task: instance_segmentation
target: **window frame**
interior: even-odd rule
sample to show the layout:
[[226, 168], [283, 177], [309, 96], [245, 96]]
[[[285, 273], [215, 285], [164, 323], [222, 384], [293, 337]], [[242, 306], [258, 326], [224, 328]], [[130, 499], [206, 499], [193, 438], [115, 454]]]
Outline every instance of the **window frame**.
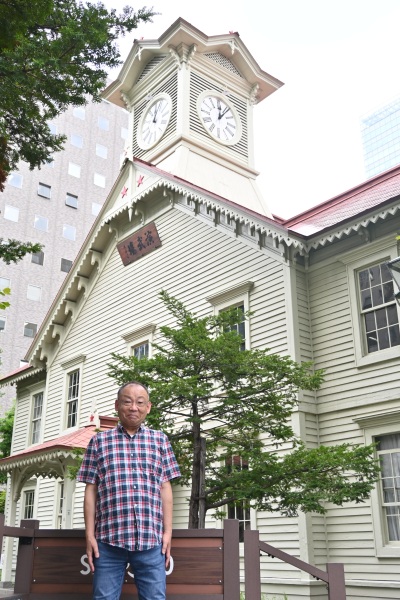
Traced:
[[[42, 215], [35, 214], [34, 221], [34, 227], [37, 231], [48, 232], [49, 228], [49, 219], [46, 217], [40, 216]], [[35, 226], [42, 221], [45, 226], [45, 228]]]
[[[44, 389], [39, 389], [41, 390], [32, 391], [30, 399], [31, 403], [30, 427], [29, 440], [29, 446], [39, 444], [42, 439], [42, 433], [44, 401]], [[39, 417], [35, 416], [35, 400], [37, 396], [41, 396], [41, 404], [40, 413]], [[37, 439], [34, 440], [34, 437], [37, 433]]]
[[148, 344], [148, 352], [147, 357], [150, 358], [153, 353], [153, 349], [152, 351], [154, 333], [156, 329], [156, 324], [150, 323], [139, 327], [131, 331], [124, 333], [121, 337], [125, 340], [127, 348], [127, 352], [128, 356], [134, 356], [134, 349], [144, 344]]
[[[386, 242], [385, 247], [367, 256], [360, 255], [357, 259], [347, 264], [347, 272], [350, 301], [350, 306], [353, 336], [355, 363], [356, 367], [362, 367], [384, 361], [394, 358], [398, 358], [400, 345], [374, 352], [368, 353], [365, 345], [363, 325], [363, 314], [361, 311], [358, 280], [358, 273], [362, 270], [374, 265], [389, 261], [398, 256], [398, 250], [396, 245], [388, 247]], [[399, 321], [400, 324], [400, 311], [398, 305], [394, 299]]]
[[[9, 204], [5, 204], [4, 208], [3, 217], [3, 218], [7, 220], [15, 223], [19, 222], [19, 215], [20, 209], [17, 207], [13, 206]], [[11, 216], [16, 216], [16, 218], [11, 218]], [[8, 215], [7, 217], [7, 213], [12, 213]], [[14, 215], [11, 214], [14, 213]]]
[[[23, 490], [23, 499], [22, 514], [24, 515], [23, 519], [33, 519], [35, 515], [36, 511], [36, 487], [31, 487]], [[28, 504], [27, 502], [28, 496], [32, 495], [32, 501]], [[27, 515], [27, 510], [29, 506], [31, 514]]]
[[[33, 285], [34, 284], [28, 284], [27, 287], [27, 299], [32, 301], [35, 302], [41, 302], [42, 298], [42, 287]], [[40, 292], [38, 298], [29, 297], [29, 291], [32, 287], [32, 289], [40, 290]]]
[[74, 209], [78, 209], [78, 196], [74, 194], [67, 192], [66, 191], [65, 204], [65, 205], [69, 207]]
[[[40, 182], [38, 184], [37, 195], [40, 197], [47, 199], [51, 199], [51, 186], [47, 184]], [[45, 193], [46, 190], [49, 193]]]
[[[77, 429], [79, 425], [81, 405], [84, 364], [86, 357], [85, 355], [79, 355], [61, 364], [61, 366], [64, 370], [63, 399], [63, 407], [62, 424], [61, 429], [66, 430]], [[73, 398], [69, 398], [70, 376], [77, 372], [79, 373], [78, 390], [77, 396]], [[76, 401], [77, 403], [75, 414], [76, 415], [74, 423], [71, 426], [69, 418], [72, 414], [69, 409], [69, 405]]]
[[[44, 264], [44, 252], [40, 250], [41, 251], [36, 252], [31, 254], [31, 262], [32, 264], [36, 264], [40, 266], [43, 266]], [[38, 260], [34, 260], [34, 257], [38, 258]]]
[[[63, 225], [62, 236], [64, 239], [75, 242], [76, 240], [77, 233], [77, 229], [74, 225], [70, 225], [65, 223]], [[70, 237], [64, 234], [68, 231], [73, 232], [74, 232], [74, 237]]]
[[[254, 286], [254, 281], [248, 280], [221, 290], [207, 297], [206, 300], [213, 306], [214, 314], [216, 315], [225, 310], [241, 306], [243, 305], [244, 313], [248, 313], [250, 310], [250, 293]], [[245, 318], [244, 323], [245, 338], [244, 341], [245, 345], [244, 349], [249, 350], [251, 347], [251, 327], [250, 318]]]
[[[24, 337], [32, 338], [32, 339], [36, 336], [38, 328], [38, 326], [36, 323], [30, 322], [24, 322]], [[33, 325], [36, 327], [36, 331], [35, 331], [34, 335], [26, 335], [25, 330], [26, 332], [27, 326], [28, 325]]]
[[7, 322], [7, 317], [3, 315], [0, 315], [0, 324], [3, 323], [4, 325], [2, 328], [0, 325], [0, 333], [1, 333], [6, 330]]
[[[373, 531], [375, 546], [375, 554], [377, 558], [385, 557], [400, 558], [400, 542], [388, 542], [386, 535], [386, 520], [381, 489], [381, 481], [379, 480], [374, 486], [371, 492], [370, 503]], [[389, 411], [382, 413], [378, 413], [370, 415], [364, 415], [353, 419], [364, 431], [364, 437], [366, 445], [372, 444], [377, 436], [382, 436], [400, 432], [400, 410]]]

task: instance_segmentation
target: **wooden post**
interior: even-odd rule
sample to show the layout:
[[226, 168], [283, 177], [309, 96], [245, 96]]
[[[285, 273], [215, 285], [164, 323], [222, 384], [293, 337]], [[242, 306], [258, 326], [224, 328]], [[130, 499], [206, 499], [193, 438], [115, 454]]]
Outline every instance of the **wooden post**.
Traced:
[[224, 519], [223, 556], [223, 570], [224, 574], [223, 589], [223, 600], [240, 600], [240, 568], [239, 545], [239, 521], [235, 519]]
[[205, 528], [205, 518], [206, 512], [205, 507], [206, 503], [205, 496], [205, 476], [206, 454], [206, 438], [202, 437], [200, 439], [200, 462], [199, 485], [199, 529]]
[[259, 532], [256, 530], [244, 530], [244, 555], [245, 577], [245, 596], [246, 600], [261, 600], [260, 558], [259, 541]]
[[327, 571], [329, 583], [328, 588], [328, 596], [329, 600], [346, 600], [345, 580], [344, 571], [344, 567], [342, 563], [327, 563]]
[[[20, 537], [18, 551], [16, 572], [14, 590], [15, 593], [20, 594], [29, 593], [32, 577], [34, 554], [34, 546], [35, 538], [30, 536], [28, 537]], [[39, 520], [23, 519], [25, 520], [21, 520], [21, 528], [26, 528], [31, 530], [39, 528]]]

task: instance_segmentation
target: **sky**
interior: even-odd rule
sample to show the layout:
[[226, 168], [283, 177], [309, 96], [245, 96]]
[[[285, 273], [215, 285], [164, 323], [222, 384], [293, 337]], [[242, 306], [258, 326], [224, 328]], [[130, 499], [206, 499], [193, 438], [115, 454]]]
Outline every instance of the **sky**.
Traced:
[[[134, 38], [156, 39], [180, 16], [209, 36], [236, 31], [261, 68], [284, 83], [283, 87], [254, 107], [256, 169], [260, 172], [257, 182], [272, 213], [287, 219], [365, 181], [361, 135], [361, 118], [400, 95], [400, 0], [203, 0], [199, 1], [155, 0], [154, 4], [133, 4], [134, 8], [151, 7], [160, 14], [153, 18], [153, 23], [141, 24], [130, 36], [119, 41], [121, 57], [126, 58]], [[104, 4], [118, 9], [127, 4], [126, 0], [105, 0]]]

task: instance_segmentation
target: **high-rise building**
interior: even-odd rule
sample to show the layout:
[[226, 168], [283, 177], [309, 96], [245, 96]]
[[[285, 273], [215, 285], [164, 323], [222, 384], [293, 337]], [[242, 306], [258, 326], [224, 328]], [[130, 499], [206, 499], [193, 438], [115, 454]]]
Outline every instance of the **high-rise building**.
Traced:
[[363, 117], [361, 123], [365, 170], [367, 177], [372, 177], [397, 165], [400, 164], [400, 97], [396, 99]]
[[[0, 289], [11, 287], [10, 307], [0, 312], [0, 332], [1, 364], [0, 371], [3, 375], [19, 368], [30, 345], [58, 290], [71, 266], [111, 187], [115, 180], [120, 167], [128, 133], [128, 112], [106, 101], [80, 107], [72, 107], [50, 124], [52, 132], [67, 135], [64, 151], [54, 154], [53, 161], [40, 169], [30, 170], [27, 164], [21, 162], [17, 171], [10, 174], [4, 191], [0, 196], [0, 238], [31, 242], [39, 242], [44, 245], [42, 251], [32, 255], [27, 255], [20, 263], [7, 265], [0, 261]], [[15, 392], [13, 388], [4, 388], [0, 397], [0, 416], [10, 404]]]

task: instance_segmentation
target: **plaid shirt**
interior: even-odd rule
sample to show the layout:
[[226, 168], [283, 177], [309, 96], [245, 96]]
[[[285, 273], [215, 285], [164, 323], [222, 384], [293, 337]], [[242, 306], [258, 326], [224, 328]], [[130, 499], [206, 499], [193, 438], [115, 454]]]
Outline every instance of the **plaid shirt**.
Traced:
[[168, 438], [164, 433], [141, 426], [136, 435], [130, 437], [120, 423], [116, 428], [98, 433], [91, 438], [77, 477], [78, 482], [97, 484], [96, 524], [96, 539], [129, 550], [146, 550], [152, 548], [162, 543], [163, 523], [161, 492], [162, 483], [180, 476], [180, 472]]

